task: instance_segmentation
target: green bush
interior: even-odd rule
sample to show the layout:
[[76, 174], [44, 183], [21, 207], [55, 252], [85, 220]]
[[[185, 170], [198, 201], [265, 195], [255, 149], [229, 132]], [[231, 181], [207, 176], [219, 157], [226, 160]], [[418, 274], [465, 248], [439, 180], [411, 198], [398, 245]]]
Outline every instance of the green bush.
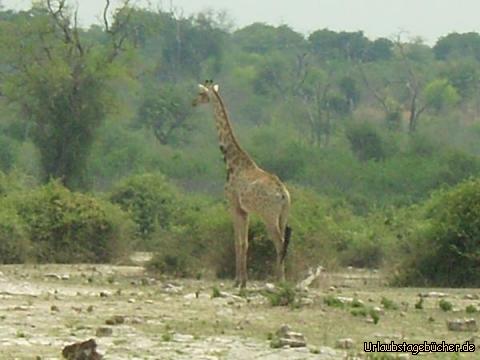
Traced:
[[162, 174], [158, 173], [137, 175], [127, 178], [116, 185], [110, 194], [109, 199], [131, 215], [136, 224], [136, 233], [142, 240], [150, 239], [155, 232], [159, 227], [165, 229], [169, 227], [177, 207], [178, 197], [177, 191], [174, 186], [170, 184]]
[[16, 191], [22, 190], [25, 186], [25, 184], [29, 182], [26, 175], [19, 172], [14, 171], [7, 174], [3, 173], [0, 169], [0, 200], [4, 196]]
[[385, 159], [387, 156], [387, 150], [386, 145], [381, 135], [375, 127], [367, 123], [358, 124], [352, 125], [346, 129], [346, 135], [353, 153], [357, 156], [360, 161], [376, 160], [377, 161]]
[[278, 287], [274, 292], [266, 292], [265, 294], [269, 300], [272, 306], [290, 306], [294, 307], [299, 305], [298, 300], [298, 296], [293, 286], [287, 283], [281, 283]]
[[10, 138], [0, 133], [0, 148], [3, 151], [0, 151], [0, 171], [7, 171], [11, 169], [14, 164], [15, 160], [15, 156], [14, 141]]
[[480, 282], [479, 274], [480, 268], [480, 179], [466, 181], [449, 190], [440, 191], [434, 194], [425, 206], [423, 225], [418, 227], [417, 231], [413, 233], [410, 242], [410, 249], [404, 253], [405, 259], [399, 268], [399, 272], [393, 281], [397, 284], [406, 285], [460, 286], [478, 286]]
[[187, 251], [178, 251], [172, 252], [166, 251], [160, 251], [162, 252], [157, 252], [147, 265], [149, 271], [157, 273], [166, 274], [171, 275], [177, 277], [185, 277], [193, 275], [192, 264], [192, 257], [190, 257]]
[[452, 303], [444, 299], [441, 299], [439, 302], [439, 306], [441, 310], [446, 311], [444, 312], [450, 311], [454, 308], [453, 307]]
[[59, 262], [63, 263], [82, 262], [109, 262], [125, 254], [132, 240], [133, 232], [133, 225], [128, 216], [117, 207], [109, 203], [84, 194], [72, 192], [56, 182], [52, 182], [46, 185], [30, 191], [21, 192], [11, 196], [6, 200], [15, 207], [19, 217], [25, 225], [26, 231], [33, 246], [32, 255], [37, 262]]
[[5, 203], [0, 209], [0, 263], [4, 264], [15, 263], [24, 263], [30, 259], [31, 246], [25, 224], [17, 214], [14, 208], [10, 206], [5, 206]]

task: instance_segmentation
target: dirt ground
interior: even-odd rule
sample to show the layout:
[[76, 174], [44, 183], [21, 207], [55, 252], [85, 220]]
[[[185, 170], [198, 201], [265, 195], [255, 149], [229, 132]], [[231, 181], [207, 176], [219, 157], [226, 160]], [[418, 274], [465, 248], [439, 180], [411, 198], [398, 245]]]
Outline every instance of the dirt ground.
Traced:
[[[272, 306], [267, 295], [273, 285], [252, 281], [245, 293], [241, 293], [229, 282], [182, 279], [153, 279], [140, 264], [145, 260], [140, 253], [135, 260], [138, 265], [126, 266], [96, 265], [0, 265], [0, 359], [61, 359], [62, 348], [69, 344], [94, 338], [98, 344], [98, 351], [107, 359], [270, 359], [376, 359], [413, 358], [411, 354], [389, 355], [364, 353], [364, 342], [399, 343], [447, 342], [451, 343], [476, 342], [476, 329], [466, 331], [451, 331], [447, 329], [447, 320], [471, 318], [479, 322], [480, 294], [479, 289], [435, 289], [393, 288], [385, 287], [379, 274], [371, 271], [348, 269], [340, 273], [322, 273], [309, 289], [300, 294], [295, 306]], [[282, 324], [288, 324], [292, 330], [304, 334], [308, 346], [297, 348], [271, 348], [271, 339]], [[429, 358], [452, 359], [476, 359], [475, 353], [437, 354], [424, 354]], [[440, 302], [452, 304], [452, 309], [445, 311], [440, 308]]]

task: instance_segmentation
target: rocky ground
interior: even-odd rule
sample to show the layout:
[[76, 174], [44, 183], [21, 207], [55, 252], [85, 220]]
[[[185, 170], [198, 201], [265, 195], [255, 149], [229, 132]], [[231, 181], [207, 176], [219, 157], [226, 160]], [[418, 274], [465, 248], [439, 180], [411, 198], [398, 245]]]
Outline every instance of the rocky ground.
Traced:
[[[155, 279], [145, 272], [141, 265], [127, 266], [95, 265], [0, 265], [0, 359], [62, 359], [62, 350], [66, 345], [94, 338], [104, 359], [302, 359], [389, 358], [375, 355], [369, 357], [363, 351], [363, 341], [400, 342], [446, 341], [453, 342], [476, 341], [480, 290], [393, 289], [382, 286], [381, 278], [376, 273], [353, 269], [337, 274], [317, 273], [306, 289], [296, 292], [296, 299], [287, 306], [272, 306], [271, 298], [280, 292], [273, 284], [251, 283], [246, 291], [241, 293], [228, 282], [180, 279]], [[452, 354], [434, 354], [432, 358], [452, 359]], [[474, 354], [453, 355], [457, 358], [475, 358]], [[402, 354], [401, 359], [412, 355]], [[283, 324], [289, 324], [281, 330]]]

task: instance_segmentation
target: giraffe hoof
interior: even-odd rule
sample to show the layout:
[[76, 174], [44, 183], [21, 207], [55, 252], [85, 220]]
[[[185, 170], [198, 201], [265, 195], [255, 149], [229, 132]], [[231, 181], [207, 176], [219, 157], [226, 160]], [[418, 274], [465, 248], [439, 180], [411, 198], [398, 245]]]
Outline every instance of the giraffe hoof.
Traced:
[[238, 288], [242, 289], [246, 288], [246, 281], [235, 280], [234, 284], [234, 288]]

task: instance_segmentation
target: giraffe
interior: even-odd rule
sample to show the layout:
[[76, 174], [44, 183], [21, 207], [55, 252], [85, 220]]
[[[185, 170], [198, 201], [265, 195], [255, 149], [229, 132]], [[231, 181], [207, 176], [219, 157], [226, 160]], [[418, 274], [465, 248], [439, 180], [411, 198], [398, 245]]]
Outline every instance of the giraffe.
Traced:
[[218, 132], [219, 146], [225, 161], [227, 173], [226, 183], [224, 188], [233, 221], [235, 241], [236, 274], [235, 279], [235, 286], [246, 287], [247, 277], [247, 261], [249, 214], [257, 214], [265, 225], [269, 236], [275, 245], [276, 253], [276, 276], [278, 281], [283, 281], [285, 277], [285, 258], [291, 234], [291, 228], [286, 224], [290, 206], [290, 193], [278, 177], [260, 168], [240, 145], [233, 131], [232, 126], [223, 101], [219, 93], [219, 86], [210, 80], [198, 85], [199, 93], [193, 101], [192, 106], [210, 103], [213, 109], [216, 127]]

